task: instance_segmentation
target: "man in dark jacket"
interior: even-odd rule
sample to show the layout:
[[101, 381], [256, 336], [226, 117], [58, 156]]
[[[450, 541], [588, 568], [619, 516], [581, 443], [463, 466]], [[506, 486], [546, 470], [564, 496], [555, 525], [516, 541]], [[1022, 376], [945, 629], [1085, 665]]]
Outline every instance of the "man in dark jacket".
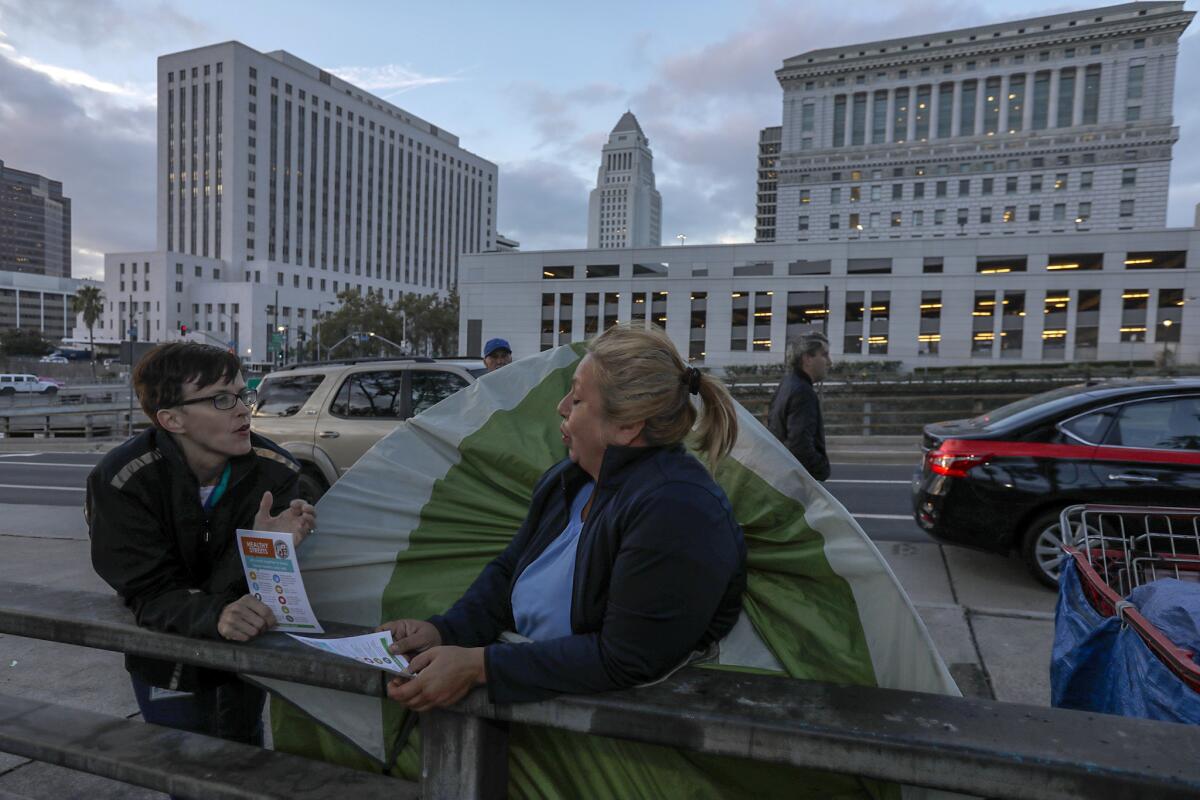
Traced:
[[[275, 625], [271, 610], [249, 593], [237, 551], [235, 531], [238, 527], [293, 533], [298, 544], [314, 528], [315, 510], [298, 498], [299, 465], [283, 449], [250, 432], [249, 417], [257, 393], [246, 389], [237, 356], [218, 348], [191, 343], [171, 343], [154, 348], [136, 367], [134, 383], [142, 408], [154, 426], [109, 452], [88, 476], [86, 507], [94, 569], [124, 600], [141, 626], [188, 636], [246, 641]], [[129, 655], [125, 662], [145, 721], [247, 743], [261, 744], [263, 691], [243, 683], [233, 674]]]
[[830, 477], [830, 465], [826, 450], [820, 402], [813, 385], [824, 379], [831, 365], [826, 336], [815, 332], [806, 335], [794, 349], [789, 373], [784, 376], [771, 402], [768, 418], [768, 428], [787, 448], [816, 480], [824, 481]]

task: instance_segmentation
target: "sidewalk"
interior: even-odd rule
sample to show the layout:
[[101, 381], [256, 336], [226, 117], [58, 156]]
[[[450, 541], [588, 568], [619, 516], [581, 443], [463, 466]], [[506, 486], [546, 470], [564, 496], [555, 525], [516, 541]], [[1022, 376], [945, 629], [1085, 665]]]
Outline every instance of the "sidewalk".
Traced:
[[[1018, 561], [930, 543], [883, 542], [880, 550], [913, 600], [963, 694], [1046, 706], [1049, 701], [1048, 665], [1053, 635], [1054, 594], [1033, 584]], [[0, 692], [34, 698], [134, 719], [138, 713], [119, 654], [0, 634]], [[90, 591], [109, 592], [109, 588], [92, 572], [86, 526], [78, 508], [8, 504], [0, 521], [0, 581], [48, 581]], [[0, 793], [34, 798], [87, 797], [91, 800], [163, 798], [160, 794], [0, 753]]]

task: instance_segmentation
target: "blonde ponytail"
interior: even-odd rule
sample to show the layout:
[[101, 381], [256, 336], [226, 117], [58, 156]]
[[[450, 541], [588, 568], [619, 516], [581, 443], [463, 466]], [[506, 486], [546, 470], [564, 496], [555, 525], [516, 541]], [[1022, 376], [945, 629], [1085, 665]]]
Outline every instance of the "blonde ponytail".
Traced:
[[[710, 470], [731, 450], [737, 435], [736, 416], [732, 399], [722, 383], [687, 366], [663, 330], [654, 326], [648, 329], [634, 328], [623, 324], [610, 327], [588, 344], [606, 416], [620, 424], [644, 421], [643, 436], [648, 444], [657, 446], [678, 444], [692, 434], [698, 415], [700, 420], [695, 432], [697, 444]], [[690, 398], [693, 389], [699, 396], [703, 410], [699, 415]]]

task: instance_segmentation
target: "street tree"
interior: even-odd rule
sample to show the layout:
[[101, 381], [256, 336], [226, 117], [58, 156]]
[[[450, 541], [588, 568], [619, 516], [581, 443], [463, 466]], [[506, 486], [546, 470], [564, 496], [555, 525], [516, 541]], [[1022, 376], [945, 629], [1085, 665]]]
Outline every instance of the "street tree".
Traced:
[[93, 381], [96, 381], [96, 358], [94, 340], [94, 328], [103, 313], [103, 295], [99, 287], [93, 286], [82, 286], [72, 298], [72, 312], [81, 315], [85, 326], [88, 330], [91, 366]]

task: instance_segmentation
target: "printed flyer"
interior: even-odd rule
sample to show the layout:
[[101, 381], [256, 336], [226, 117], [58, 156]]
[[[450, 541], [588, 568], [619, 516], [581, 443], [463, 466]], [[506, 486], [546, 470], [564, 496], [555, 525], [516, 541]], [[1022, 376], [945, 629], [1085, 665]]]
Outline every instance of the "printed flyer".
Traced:
[[272, 609], [278, 623], [275, 629], [284, 632], [324, 633], [307, 597], [295, 552], [293, 535], [289, 533], [259, 531], [239, 529], [237, 535], [239, 552], [251, 594]]
[[391, 631], [379, 631], [371, 633], [348, 637], [324, 639], [311, 638], [289, 634], [296, 640], [312, 647], [407, 677], [415, 677], [408, 669], [409, 663], [404, 656], [390, 653], [388, 648], [394, 642]]

